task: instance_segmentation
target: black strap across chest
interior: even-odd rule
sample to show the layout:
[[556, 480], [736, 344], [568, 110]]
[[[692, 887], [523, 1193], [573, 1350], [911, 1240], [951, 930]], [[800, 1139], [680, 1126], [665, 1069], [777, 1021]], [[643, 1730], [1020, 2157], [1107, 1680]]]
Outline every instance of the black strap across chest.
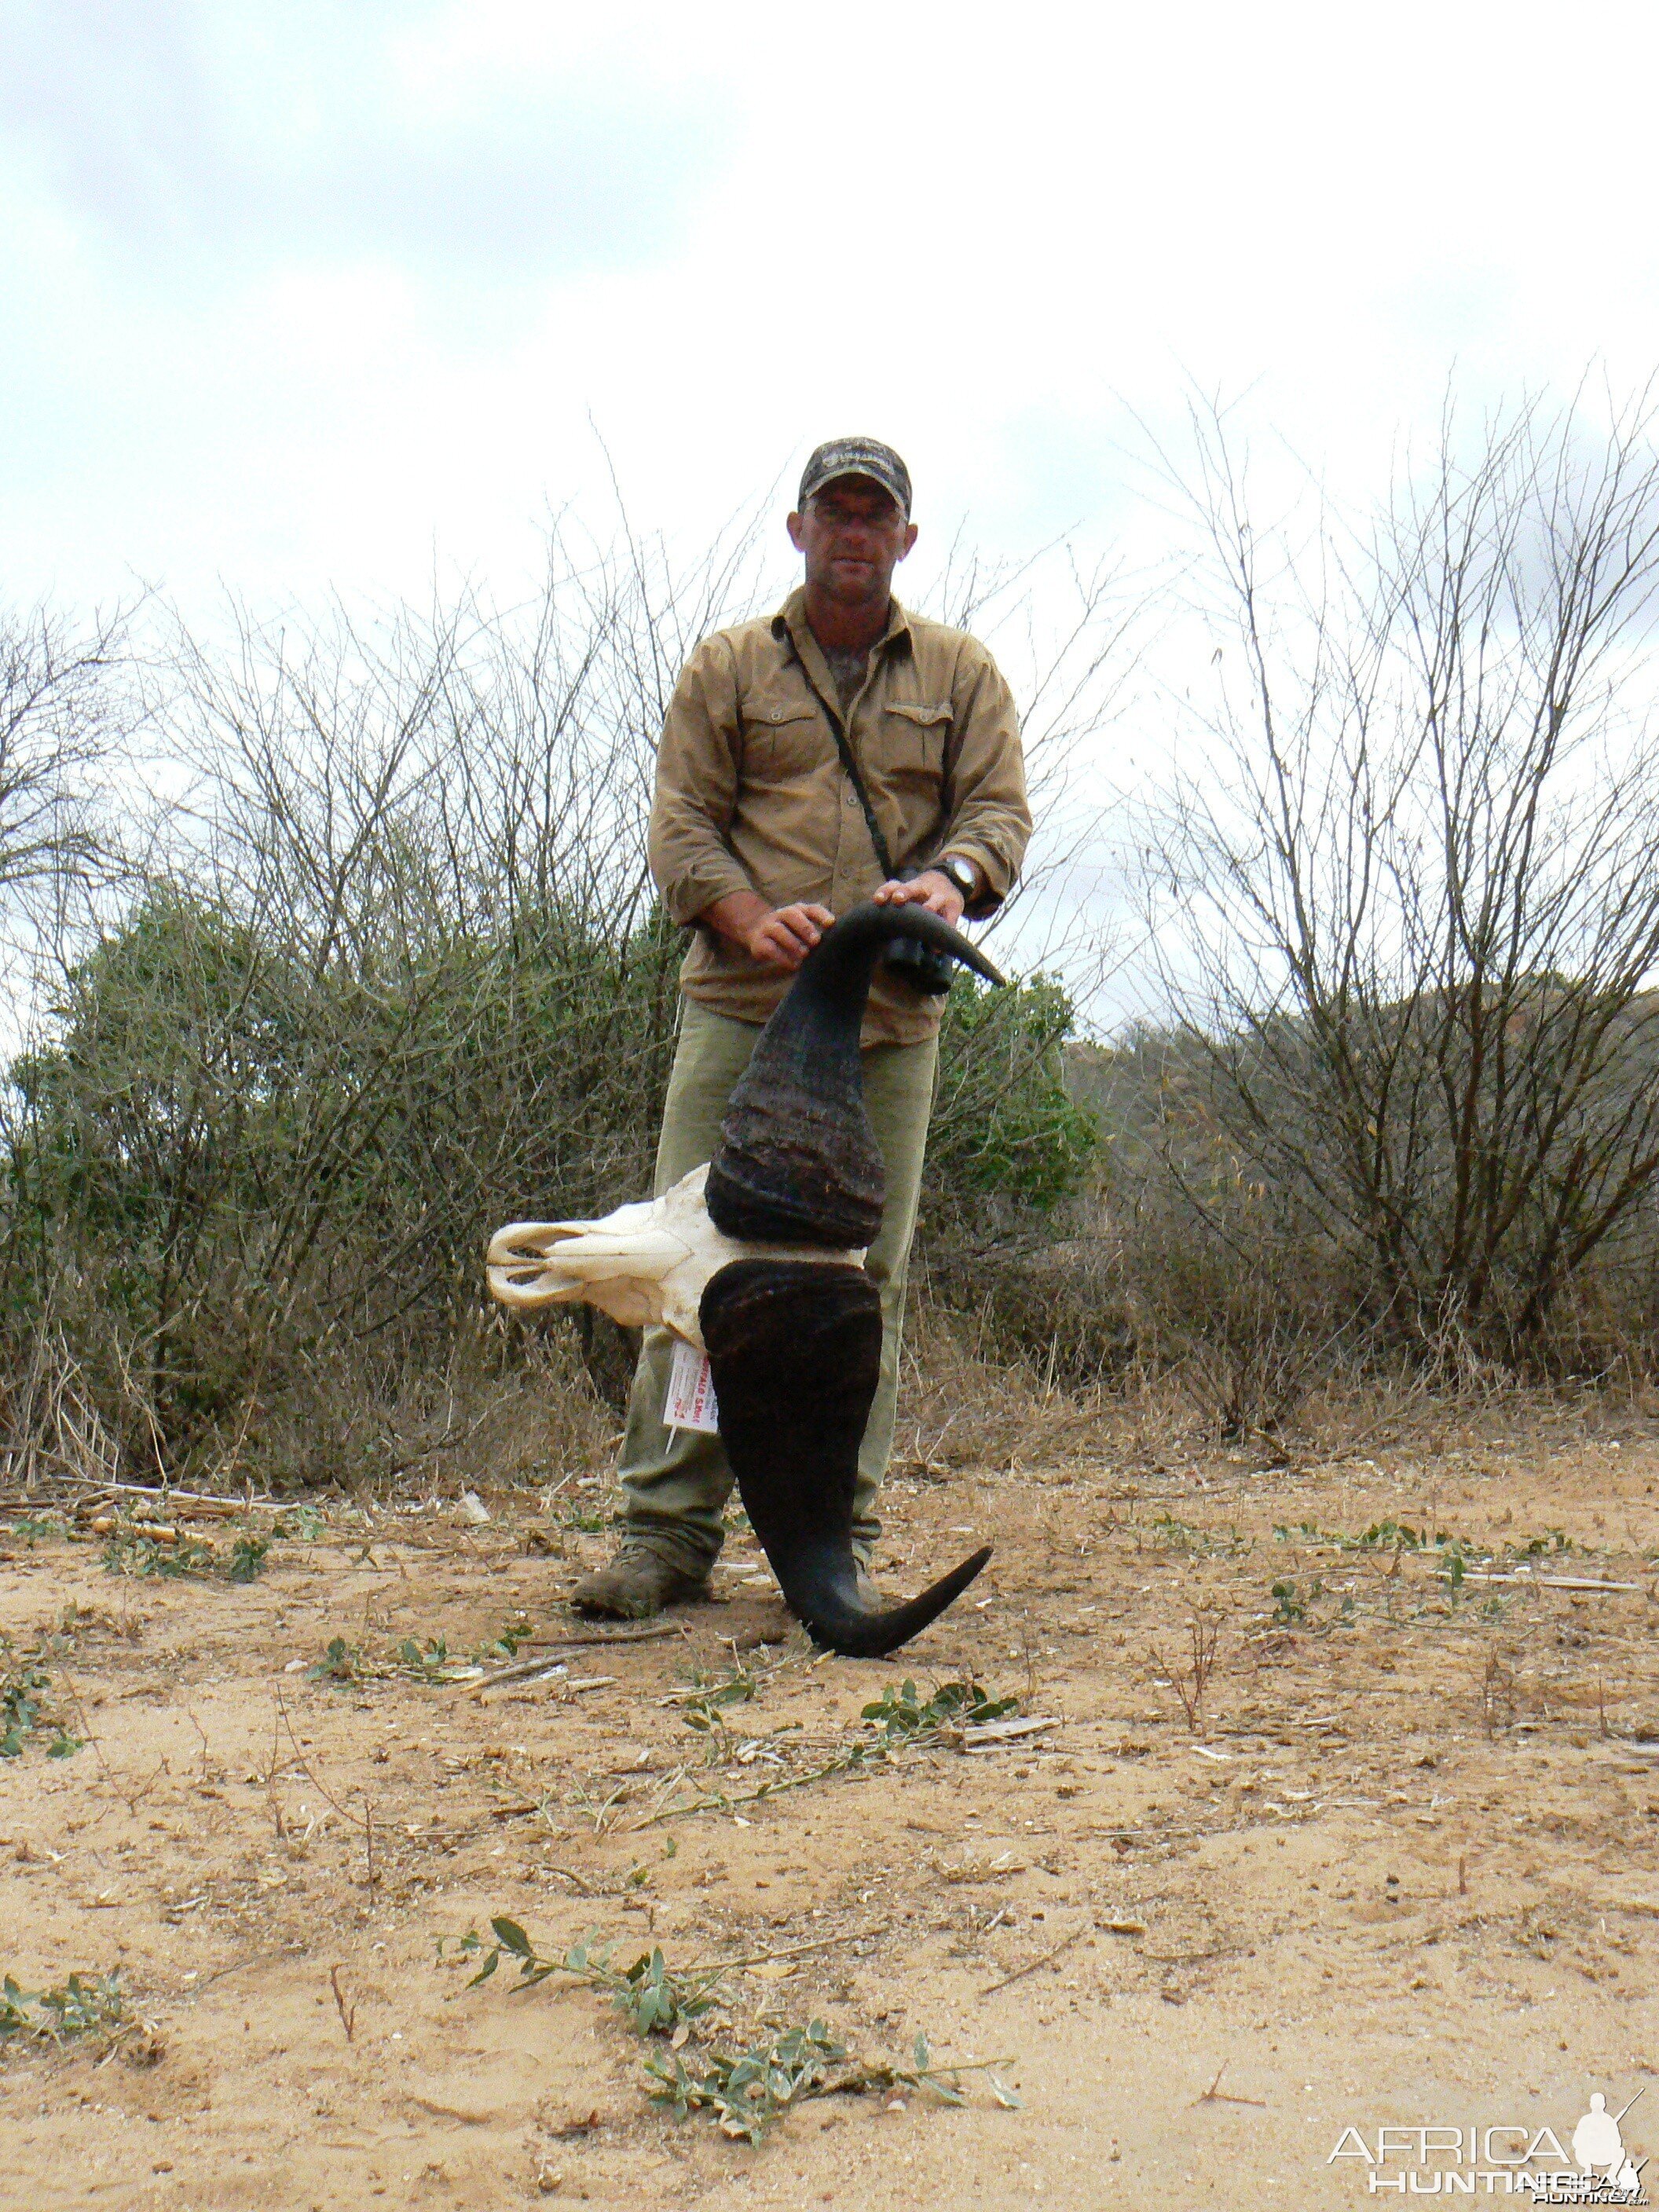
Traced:
[[[823, 710], [834, 737], [841, 765], [856, 796], [866, 823], [878, 866], [887, 880], [898, 880], [900, 874], [876, 814], [839, 711], [823, 695], [797, 650], [792, 649], [792, 653], [808, 686]], [[941, 836], [949, 818], [950, 775], [947, 740], [946, 760], [942, 772], [939, 798], [939, 827]]]

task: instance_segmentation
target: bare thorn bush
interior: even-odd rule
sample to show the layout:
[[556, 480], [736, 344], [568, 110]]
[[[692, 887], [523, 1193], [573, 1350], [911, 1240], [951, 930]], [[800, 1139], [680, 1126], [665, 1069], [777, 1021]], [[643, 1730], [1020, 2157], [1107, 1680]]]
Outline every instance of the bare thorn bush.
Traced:
[[1190, 1731], [1195, 1735], [1204, 1733], [1203, 1701], [1218, 1660], [1224, 1618], [1200, 1607], [1194, 1609], [1188, 1623], [1187, 1665], [1183, 1668], [1169, 1664], [1157, 1645], [1148, 1645], [1149, 1654], [1160, 1674], [1170, 1682]]
[[1513, 1672], [1495, 1643], [1488, 1650], [1480, 1680], [1480, 1700], [1482, 1725], [1488, 1740], [1494, 1740], [1513, 1724], [1516, 1711], [1516, 1684]]
[[[658, 907], [644, 848], [655, 742], [678, 670], [700, 637], [765, 601], [756, 531], [743, 524], [685, 562], [623, 520], [609, 548], [556, 526], [539, 596], [506, 612], [467, 592], [444, 605], [260, 619], [234, 606], [222, 635], [149, 637], [137, 684], [118, 624], [79, 633], [46, 617], [0, 628], [0, 916], [15, 896], [46, 976], [36, 1022], [0, 1089], [0, 1142], [9, 1175], [0, 1209], [0, 1447], [27, 1480], [91, 1477], [283, 1485], [547, 1477], [605, 1460], [635, 1346], [587, 1309], [526, 1324], [485, 1310], [479, 1260], [487, 1234], [512, 1213], [594, 1214], [647, 1191], [678, 1017], [681, 938]], [[1001, 1204], [1041, 1213], [1083, 1174], [1093, 1133], [1065, 1091], [1059, 1054], [1072, 1015], [1063, 991], [1039, 978], [996, 1005], [963, 988], [951, 1010], [932, 1193], [941, 1218]], [[1083, 730], [1110, 639], [1105, 580], [1082, 578], [1035, 732], [1056, 767]], [[98, 812], [95, 769], [125, 747], [125, 802]], [[1018, 622], [1018, 577], [959, 576]]]
[[1293, 1310], [1303, 1283], [1338, 1282], [1352, 1311], [1425, 1358], [1584, 1370], [1607, 1363], [1654, 1267], [1651, 1193], [1659, 1166], [1659, 792], [1646, 770], [1659, 548], [1659, 474], [1650, 394], [1592, 430], [1585, 413], [1523, 404], [1469, 441], [1449, 409], [1438, 453], [1367, 524], [1321, 513], [1302, 537], [1257, 526], [1247, 466], [1220, 415], [1197, 416], [1185, 487], [1202, 526], [1214, 592], [1198, 609], [1217, 676], [1200, 725], [1203, 771], [1180, 776], [1143, 825], [1144, 877], [1170, 1019], [1158, 1039], [1163, 1085], [1142, 1134], [1188, 1218], [1224, 1245], [1242, 1246], [1240, 1194], [1255, 1194], [1276, 1288]]

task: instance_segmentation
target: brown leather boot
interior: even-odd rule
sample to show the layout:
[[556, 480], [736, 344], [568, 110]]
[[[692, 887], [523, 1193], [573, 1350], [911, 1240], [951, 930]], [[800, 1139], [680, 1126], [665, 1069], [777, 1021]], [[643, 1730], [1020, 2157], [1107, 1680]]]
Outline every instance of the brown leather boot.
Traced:
[[701, 1600], [708, 1595], [708, 1577], [684, 1571], [645, 1547], [625, 1544], [608, 1565], [580, 1579], [570, 1592], [571, 1605], [584, 1613], [621, 1619], [645, 1619], [653, 1615], [675, 1601]]

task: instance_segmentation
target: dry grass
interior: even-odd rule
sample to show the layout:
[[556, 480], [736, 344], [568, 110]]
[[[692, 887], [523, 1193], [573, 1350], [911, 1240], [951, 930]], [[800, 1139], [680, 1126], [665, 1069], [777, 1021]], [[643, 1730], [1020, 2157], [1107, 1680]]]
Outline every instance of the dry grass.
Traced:
[[1011, 1468], [1102, 1462], [1152, 1470], [1173, 1470], [1229, 1443], [1253, 1465], [1292, 1468], [1369, 1453], [1427, 1461], [1513, 1431], [1552, 1438], [1559, 1448], [1595, 1437], [1625, 1419], [1659, 1413], [1659, 1389], [1633, 1374], [1606, 1384], [1538, 1387], [1475, 1364], [1437, 1376], [1408, 1365], [1330, 1370], [1308, 1379], [1292, 1410], [1271, 1430], [1229, 1439], [1220, 1431], [1211, 1389], [1185, 1365], [1140, 1369], [1085, 1389], [1066, 1389], [1023, 1358], [998, 1358], [992, 1321], [913, 1302], [907, 1332], [894, 1459], [896, 1471], [923, 1475], [970, 1465]]

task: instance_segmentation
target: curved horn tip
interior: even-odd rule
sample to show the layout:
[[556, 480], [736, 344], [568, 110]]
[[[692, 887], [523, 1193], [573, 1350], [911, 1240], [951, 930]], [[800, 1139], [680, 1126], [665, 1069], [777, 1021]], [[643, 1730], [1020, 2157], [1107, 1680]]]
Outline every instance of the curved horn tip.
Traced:
[[917, 902], [896, 906], [877, 907], [871, 902], [871, 909], [886, 919], [887, 931], [895, 935], [915, 935], [938, 946], [996, 986], [1006, 987], [1008, 979], [983, 951], [958, 927]]
[[799, 1608], [803, 1620], [816, 1642], [843, 1656], [869, 1658], [885, 1657], [913, 1639], [948, 1608], [980, 1573], [993, 1556], [993, 1546], [982, 1547], [912, 1601], [870, 1611], [842, 1605], [809, 1605]]

